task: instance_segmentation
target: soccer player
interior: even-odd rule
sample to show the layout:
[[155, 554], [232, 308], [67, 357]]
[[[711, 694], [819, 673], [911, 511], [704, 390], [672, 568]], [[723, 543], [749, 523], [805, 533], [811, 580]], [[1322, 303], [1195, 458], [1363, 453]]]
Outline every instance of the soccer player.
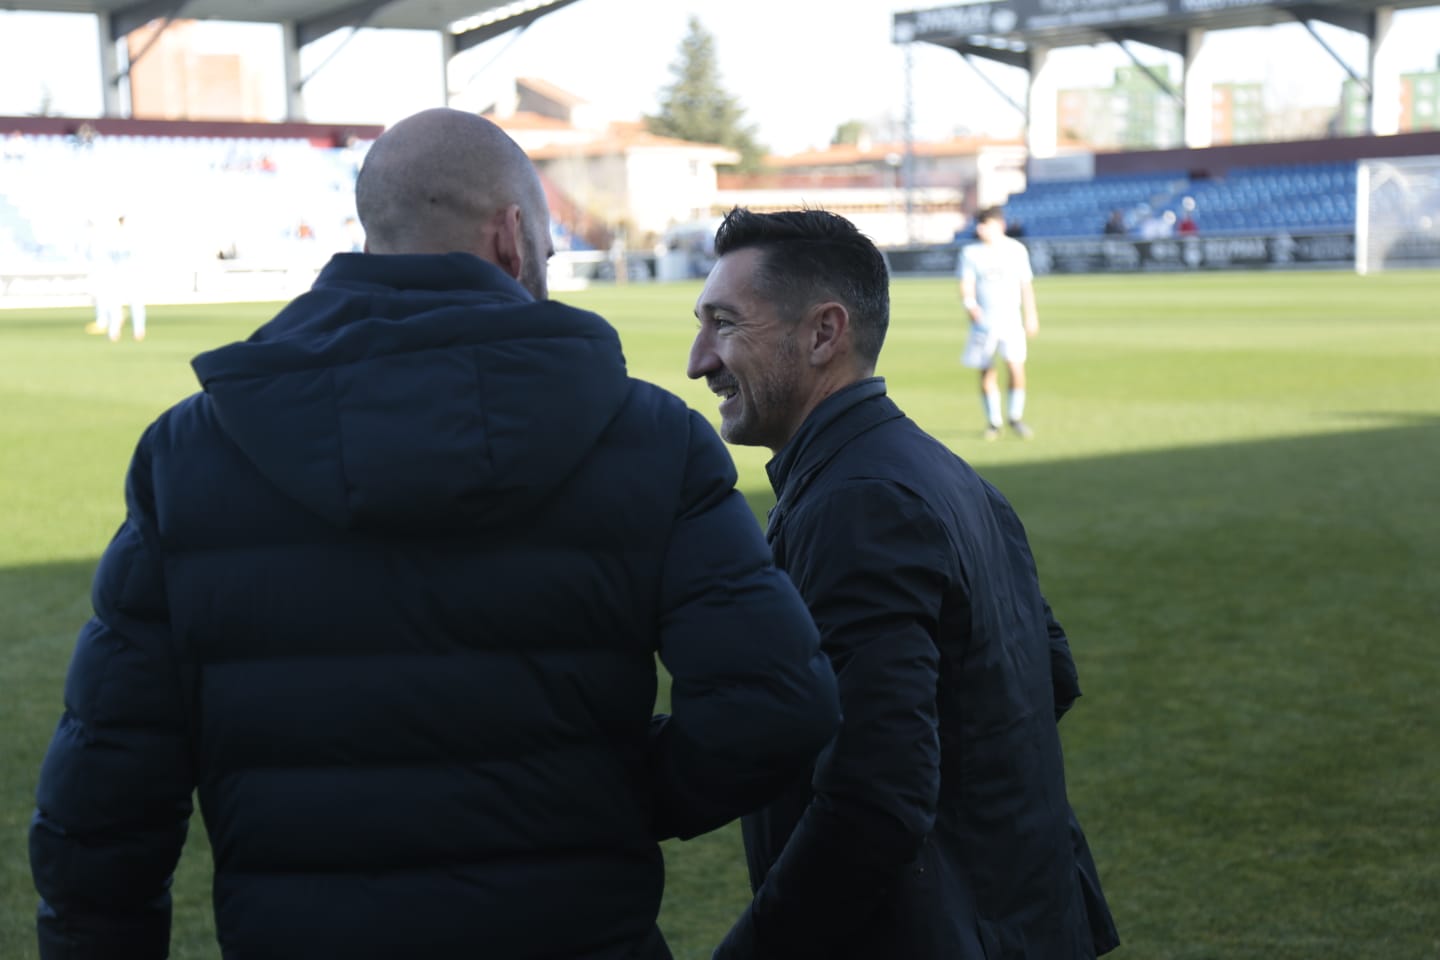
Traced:
[[96, 320], [85, 328], [89, 333], [105, 333], [112, 343], [121, 339], [125, 317], [125, 304], [129, 304], [133, 338], [137, 341], [145, 340], [147, 329], [147, 312], [135, 271], [133, 243], [124, 216], [119, 216], [112, 222], [101, 226], [92, 251], [92, 283], [96, 314]]
[[1039, 325], [1033, 287], [1033, 275], [1027, 249], [1021, 242], [1006, 236], [1006, 224], [1001, 207], [989, 207], [979, 212], [976, 219], [977, 242], [964, 246], [958, 264], [961, 297], [970, 321], [970, 335], [961, 358], [964, 365], [980, 371], [980, 387], [987, 425], [984, 436], [988, 441], [999, 438], [1002, 425], [1002, 411], [995, 361], [997, 356], [1006, 362], [1008, 377], [1008, 417], [1011, 430], [1019, 438], [1028, 439], [1033, 433], [1023, 420], [1026, 401], [1026, 364], [1029, 338], [1038, 335]]

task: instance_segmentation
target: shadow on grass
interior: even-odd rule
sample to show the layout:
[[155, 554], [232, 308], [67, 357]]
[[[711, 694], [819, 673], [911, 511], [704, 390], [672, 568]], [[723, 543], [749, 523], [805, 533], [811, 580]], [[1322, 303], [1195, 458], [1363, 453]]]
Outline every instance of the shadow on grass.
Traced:
[[[1343, 433], [980, 469], [1012, 500], [1028, 528], [1047, 595], [1072, 638], [1086, 696], [1064, 724], [1071, 791], [1096, 851], [1129, 956], [1151, 958], [1440, 957], [1440, 820], [1432, 812], [1440, 780], [1440, 713], [1434, 708], [1440, 673], [1440, 417], [1416, 415], [1389, 418], [1393, 426]], [[761, 518], [774, 499], [765, 488], [746, 492]]]
[[95, 559], [0, 569], [0, 696], [0, 816], [0, 957], [35, 957], [34, 914], [36, 899], [29, 873], [26, 831], [34, 805], [34, 790], [43, 754], [62, 710], [62, 680], [77, 631], [89, 615], [88, 590]]
[[0, 656], [4, 657], [5, 668], [0, 674], [0, 729], [17, 730], [12, 722], [24, 705], [42, 698], [51, 705], [60, 703], [60, 683], [76, 633], [90, 615], [89, 587], [98, 559], [88, 559], [0, 569]]
[[[1030, 532], [1047, 594], [1072, 637], [1087, 696], [1064, 723], [1072, 796], [1088, 828], [1126, 944], [1118, 956], [1142, 958], [1415, 958], [1437, 956], [1440, 912], [1440, 819], [1432, 814], [1440, 777], [1440, 716], [1434, 708], [1440, 672], [1434, 639], [1440, 635], [1440, 418], [1415, 416], [1383, 429], [981, 469], [1014, 502]], [[60, 710], [60, 682], [75, 632], [87, 616], [92, 560], [0, 570], [0, 720], [6, 733], [0, 861], [0, 956], [33, 957], [30, 886], [23, 839], [39, 759]], [[706, 957], [746, 898], [739, 842], [734, 828], [666, 848], [669, 878], [662, 922], [678, 959]], [[176, 956], [216, 957], [208, 914], [208, 856], [197, 821], [177, 883]], [[774, 498], [762, 488], [746, 493], [760, 521]]]

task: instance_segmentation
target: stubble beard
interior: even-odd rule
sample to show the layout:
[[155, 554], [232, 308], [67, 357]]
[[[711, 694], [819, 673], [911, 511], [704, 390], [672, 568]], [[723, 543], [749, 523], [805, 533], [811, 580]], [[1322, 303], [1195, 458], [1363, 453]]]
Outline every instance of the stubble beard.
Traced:
[[770, 447], [777, 450], [789, 437], [781, 436], [800, 401], [798, 350], [793, 338], [787, 336], [780, 339], [773, 362], [761, 374], [751, 379], [748, 395], [741, 394], [744, 401], [739, 417], [721, 424], [721, 438], [734, 445]]

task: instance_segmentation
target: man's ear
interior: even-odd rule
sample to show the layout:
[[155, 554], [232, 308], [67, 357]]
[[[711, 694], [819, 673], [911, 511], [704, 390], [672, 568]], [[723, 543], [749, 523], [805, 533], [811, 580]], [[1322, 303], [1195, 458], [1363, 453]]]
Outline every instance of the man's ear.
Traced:
[[847, 308], [839, 302], [829, 301], [812, 305], [807, 320], [809, 339], [809, 360], [812, 366], [826, 366], [850, 351], [850, 320]]
[[519, 204], [511, 204], [496, 213], [494, 240], [495, 262], [511, 277], [518, 280], [522, 274], [524, 251], [522, 231], [523, 227]]

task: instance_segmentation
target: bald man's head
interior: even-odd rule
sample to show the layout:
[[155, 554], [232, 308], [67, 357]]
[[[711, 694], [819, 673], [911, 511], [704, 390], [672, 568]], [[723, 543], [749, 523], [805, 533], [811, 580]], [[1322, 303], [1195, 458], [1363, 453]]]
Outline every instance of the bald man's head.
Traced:
[[357, 213], [366, 233], [366, 251], [378, 254], [472, 253], [500, 266], [540, 300], [547, 295], [545, 275], [550, 249], [548, 209], [538, 175], [520, 147], [496, 125], [474, 114], [438, 107], [401, 120], [378, 138], [369, 151], [356, 184]]

